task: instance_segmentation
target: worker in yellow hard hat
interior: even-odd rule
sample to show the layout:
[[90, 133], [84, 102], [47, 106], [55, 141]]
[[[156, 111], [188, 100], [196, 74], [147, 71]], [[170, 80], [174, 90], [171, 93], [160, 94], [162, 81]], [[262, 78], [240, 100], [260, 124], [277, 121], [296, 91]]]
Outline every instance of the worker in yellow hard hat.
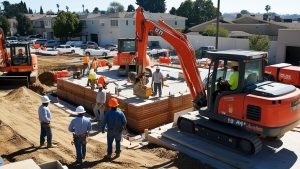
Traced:
[[95, 88], [96, 83], [97, 85], [97, 75], [95, 71], [93, 70], [95, 69], [91, 69], [89, 73], [88, 78], [87, 86], [91, 86], [91, 89], [94, 90]]
[[120, 141], [121, 143], [122, 132], [126, 127], [127, 121], [125, 116], [123, 112], [122, 111], [117, 109], [117, 108], [119, 105], [118, 100], [115, 98], [111, 98], [109, 101], [110, 112], [109, 110], [105, 115], [104, 122], [102, 128], [102, 133], [106, 132], [105, 131], [105, 126], [107, 129], [107, 153], [106, 157], [109, 158], [113, 157], [112, 156], [112, 144], [115, 139], [116, 144], [116, 148], [115, 152], [116, 154], [115, 158], [119, 157], [121, 152]]
[[231, 62], [230, 63], [230, 67], [231, 67], [233, 71], [231, 75], [230, 76], [230, 77], [228, 81], [221, 82], [224, 83], [222, 84], [229, 85], [231, 91], [232, 90], [236, 90], [238, 86], [239, 74], [238, 67], [238, 63], [239, 62], [233, 61]]

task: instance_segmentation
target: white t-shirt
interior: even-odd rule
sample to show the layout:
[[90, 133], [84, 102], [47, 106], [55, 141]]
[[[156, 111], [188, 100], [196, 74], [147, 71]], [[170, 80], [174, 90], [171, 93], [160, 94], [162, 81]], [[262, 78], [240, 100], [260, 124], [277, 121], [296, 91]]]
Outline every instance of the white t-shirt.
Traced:
[[106, 92], [103, 88], [102, 91], [98, 91], [97, 93], [96, 100], [97, 103], [104, 104], [106, 101]]
[[163, 78], [163, 74], [160, 72], [156, 72], [156, 70], [153, 74], [152, 78], [153, 78], [154, 83], [161, 83], [161, 82]]

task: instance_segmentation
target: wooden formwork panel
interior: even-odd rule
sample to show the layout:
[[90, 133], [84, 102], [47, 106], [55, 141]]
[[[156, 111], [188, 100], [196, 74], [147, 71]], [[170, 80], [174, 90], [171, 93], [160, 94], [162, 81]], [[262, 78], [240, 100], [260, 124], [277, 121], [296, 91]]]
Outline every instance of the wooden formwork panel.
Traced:
[[84, 99], [89, 101], [92, 102], [96, 102], [96, 98], [97, 92], [94, 91], [90, 89], [82, 87], [84, 90], [84, 96], [83, 94]]
[[84, 98], [85, 94], [85, 88], [81, 86], [76, 84], [72, 84], [69, 89], [70, 93], [71, 93], [79, 97], [80, 97]]
[[170, 122], [169, 113], [170, 112], [166, 112], [143, 120], [136, 120], [131, 118], [127, 118], [128, 123], [128, 127], [131, 129], [140, 133], [144, 131], [144, 129], [151, 129]]
[[57, 88], [60, 89], [64, 89], [64, 83], [65, 81], [61, 79], [57, 79]]

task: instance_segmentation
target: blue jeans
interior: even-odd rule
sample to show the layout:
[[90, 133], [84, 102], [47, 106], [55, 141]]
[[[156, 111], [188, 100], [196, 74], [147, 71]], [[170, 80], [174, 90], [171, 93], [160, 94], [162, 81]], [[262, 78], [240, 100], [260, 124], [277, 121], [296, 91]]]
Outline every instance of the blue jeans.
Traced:
[[82, 162], [83, 157], [87, 156], [86, 155], [86, 144], [83, 143], [86, 141], [86, 138], [84, 138], [78, 137], [74, 143], [75, 144], [76, 152], [77, 161], [80, 162]]
[[52, 144], [52, 133], [50, 125], [46, 125], [41, 123], [41, 128], [40, 139], [40, 143], [41, 145], [45, 143], [45, 137], [47, 137], [47, 144], [50, 145]]
[[163, 84], [159, 83], [154, 83], [154, 94], [156, 97], [157, 93], [157, 89], [159, 93], [159, 97], [161, 97], [162, 93], [162, 87], [161, 89], [162, 86], [161, 85]]
[[112, 153], [112, 144], [115, 139], [116, 145], [116, 149], [115, 153], [118, 154], [122, 153], [121, 152], [121, 148], [120, 145], [122, 134], [120, 131], [108, 131], [107, 134], [107, 155], [111, 155]]

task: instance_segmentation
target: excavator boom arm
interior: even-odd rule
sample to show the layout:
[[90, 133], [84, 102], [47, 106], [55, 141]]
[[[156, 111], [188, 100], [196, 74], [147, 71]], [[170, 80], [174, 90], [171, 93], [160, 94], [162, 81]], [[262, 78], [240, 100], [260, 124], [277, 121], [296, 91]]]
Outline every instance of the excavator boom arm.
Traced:
[[161, 37], [169, 43], [177, 52], [185, 79], [188, 86], [191, 94], [195, 102], [195, 100], [200, 96], [202, 100], [205, 96], [205, 89], [202, 83], [201, 79], [200, 74], [196, 65], [195, 54], [191, 44], [188, 41], [185, 35], [177, 31], [170, 27], [162, 21], [159, 21], [158, 24], [146, 19], [143, 14], [143, 10], [140, 6], [137, 10], [136, 21], [137, 40], [138, 58], [138, 62], [143, 65], [145, 61], [148, 41], [148, 34], [150, 30], [157, 35]]

